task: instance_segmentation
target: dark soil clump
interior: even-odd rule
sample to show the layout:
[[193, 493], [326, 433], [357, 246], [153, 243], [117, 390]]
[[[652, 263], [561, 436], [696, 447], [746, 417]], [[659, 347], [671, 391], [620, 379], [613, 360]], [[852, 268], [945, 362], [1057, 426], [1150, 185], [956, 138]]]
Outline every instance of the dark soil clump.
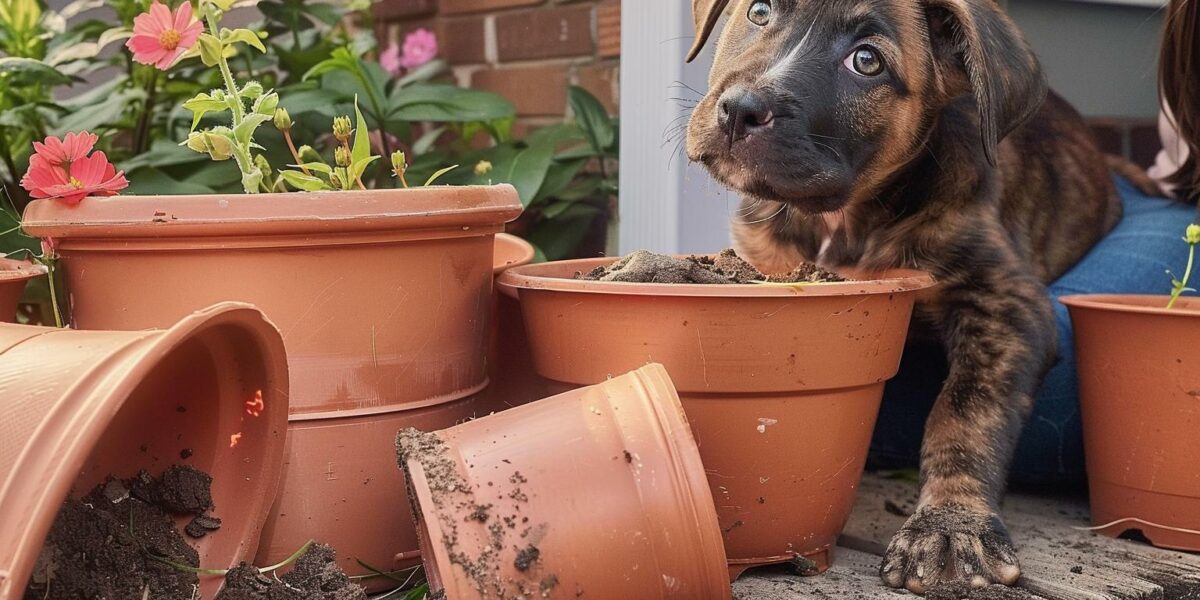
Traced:
[[353, 582], [337, 565], [335, 552], [331, 547], [316, 544], [298, 559], [293, 570], [277, 579], [262, 573], [256, 567], [243, 563], [226, 575], [225, 584], [215, 600], [367, 600], [366, 590]]
[[822, 283], [847, 281], [843, 277], [812, 264], [802, 264], [790, 273], [774, 275], [765, 275], [730, 249], [726, 249], [714, 257], [706, 256], [695, 256], [680, 258], [643, 251], [637, 251], [622, 258], [607, 267], [598, 267], [590, 272], [577, 274], [576, 278], [581, 280], [644, 283], [691, 284], [715, 284], [724, 285], [758, 283]]
[[974, 588], [966, 583], [959, 582], [951, 584], [942, 585], [927, 590], [924, 600], [1021, 600], [1029, 597], [1028, 593], [1022, 590], [996, 584], [981, 588]]
[[[81, 598], [105, 598], [171, 600], [192, 600], [196, 595], [198, 575], [167, 565], [164, 561], [191, 567], [199, 567], [199, 555], [179, 533], [171, 516], [193, 514], [203, 503], [202, 513], [212, 508], [209, 476], [188, 467], [189, 473], [156, 480], [144, 472], [129, 480], [110, 479], [80, 499], [69, 499], [64, 503], [46, 540], [24, 595], [25, 600], [73, 600]], [[164, 496], [172, 496], [172, 502], [162, 502]], [[218, 519], [207, 517], [219, 525]]]

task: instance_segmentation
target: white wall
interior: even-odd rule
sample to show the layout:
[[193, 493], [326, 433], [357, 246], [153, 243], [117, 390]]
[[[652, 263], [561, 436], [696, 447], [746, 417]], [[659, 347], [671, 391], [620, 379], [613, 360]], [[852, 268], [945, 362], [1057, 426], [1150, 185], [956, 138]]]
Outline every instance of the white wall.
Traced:
[[689, 165], [677, 138], [668, 139], [675, 126], [686, 123], [689, 105], [700, 96], [675, 82], [680, 82], [700, 91], [706, 90], [711, 51], [688, 66], [683, 62], [694, 37], [689, 3], [682, 0], [623, 0], [621, 86], [621, 177], [619, 247], [623, 254], [640, 248], [672, 253], [712, 252], [729, 246], [728, 217], [736, 208], [737, 198], [714, 182], [700, 166]]

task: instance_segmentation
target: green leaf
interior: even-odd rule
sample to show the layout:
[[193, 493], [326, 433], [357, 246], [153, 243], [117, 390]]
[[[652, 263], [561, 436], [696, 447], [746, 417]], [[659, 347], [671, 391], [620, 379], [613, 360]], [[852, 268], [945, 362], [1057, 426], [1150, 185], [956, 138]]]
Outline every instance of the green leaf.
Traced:
[[507, 166], [501, 172], [496, 174], [498, 182], [506, 182], [512, 184], [517, 190], [524, 207], [532, 203], [542, 185], [545, 180], [553, 158], [553, 147], [546, 144], [539, 144], [522, 149]]
[[286, 183], [298, 190], [308, 192], [330, 190], [330, 186], [324, 181], [316, 177], [307, 175], [300, 172], [288, 170], [282, 170], [280, 175]]
[[381, 157], [377, 156], [368, 156], [367, 159], [360, 161], [354, 161], [348, 169], [349, 176], [353, 181], [358, 181], [369, 166]]
[[196, 153], [184, 146], [179, 146], [174, 142], [164, 139], [154, 140], [148, 151], [120, 163], [118, 167], [131, 176], [136, 171], [144, 167], [164, 168], [173, 166], [194, 164], [208, 161], [208, 155]]
[[371, 156], [370, 133], [367, 123], [358, 105], [358, 99], [356, 96], [354, 104], [354, 109], [356, 118], [355, 131], [351, 154], [352, 164], [365, 161]]
[[297, 165], [288, 165], [297, 168], [306, 169], [328, 175], [332, 173], [333, 168], [325, 163], [317, 162], [310, 162]]
[[345, 46], [336, 49], [331, 53], [331, 57], [319, 63], [303, 75], [303, 80], [309, 80], [336, 70], [344, 70], [353, 72], [357, 69], [358, 61]]
[[240, 42], [251, 46], [263, 53], [267, 51], [262, 41], [262, 39], [258, 33], [249, 29], [241, 28], [233, 30], [222, 30], [221, 35], [221, 40], [227, 44], [231, 44]]
[[127, 174], [130, 185], [123, 193], [130, 195], [152, 195], [175, 194], [187, 195], [200, 194], [214, 194], [215, 190], [204, 184], [193, 182], [181, 181], [171, 177], [160, 170], [155, 168], [142, 168]]
[[427, 187], [433, 184], [443, 176], [458, 168], [461, 165], [453, 165], [440, 169], [435, 172], [427, 179], [423, 185]]
[[406, 87], [418, 82], [426, 82], [432, 79], [447, 69], [447, 63], [440, 59], [435, 59], [407, 73], [403, 76], [396, 80], [394, 85], [400, 88]]
[[218, 7], [221, 11], [228, 12], [233, 7], [237, 0], [206, 0]]
[[217, 100], [207, 93], [200, 93], [183, 103], [182, 106], [193, 113], [193, 120], [191, 126], [192, 132], [196, 129], [204, 115], [209, 112], [217, 112], [229, 109], [228, 102], [221, 100]]
[[577, 122], [583, 131], [596, 154], [603, 154], [615, 142], [615, 129], [607, 112], [599, 100], [582, 88], [577, 86], [570, 86], [568, 97], [570, 106]]
[[447, 128], [443, 127], [432, 128], [426, 132], [412, 144], [412, 154], [419, 155], [426, 153], [434, 146], [437, 141], [445, 132]]
[[198, 42], [199, 53], [204, 64], [210, 67], [217, 65], [224, 53], [224, 47], [221, 41], [216, 37], [209, 33], [205, 33], [200, 35]]
[[244, 145], [249, 145], [255, 130], [264, 123], [272, 119], [273, 117], [255, 113], [247, 115], [234, 131], [234, 137], [237, 142]]
[[37, 83], [52, 85], [58, 85], [70, 83], [75, 80], [52, 66], [41, 61], [30, 58], [18, 57], [0, 57], [0, 88], [22, 86]]
[[516, 112], [511, 102], [494, 93], [442, 84], [417, 84], [403, 89], [394, 89], [388, 100], [388, 120], [447, 122], [491, 122], [511, 118]]

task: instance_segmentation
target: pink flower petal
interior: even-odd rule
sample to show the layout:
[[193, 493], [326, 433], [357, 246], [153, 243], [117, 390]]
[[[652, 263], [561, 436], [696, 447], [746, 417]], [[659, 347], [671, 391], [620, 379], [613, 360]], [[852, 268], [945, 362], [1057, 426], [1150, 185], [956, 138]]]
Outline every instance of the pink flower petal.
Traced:
[[179, 48], [189, 49], [195, 44], [199, 37], [203, 32], [203, 25], [197, 21], [181, 32], [181, 37], [179, 45]]
[[173, 25], [174, 19], [170, 10], [166, 5], [156, 1], [150, 5], [149, 13], [155, 25], [159, 31], [171, 29]]
[[161, 43], [157, 36], [145, 35], [136, 35], [127, 40], [126, 47], [136, 55], [149, 53], [161, 49]]
[[192, 21], [192, 8], [189, 1], [183, 1], [176, 10], [173, 21], [174, 30], [181, 32], [188, 28]]
[[153, 17], [148, 13], [144, 13], [135, 17], [133, 31], [135, 35], [148, 35], [157, 38], [161, 33], [162, 29]]
[[153, 51], [134, 55], [134, 60], [139, 63], [149, 65], [157, 65], [165, 56], [169, 56], [172, 53], [160, 47]]

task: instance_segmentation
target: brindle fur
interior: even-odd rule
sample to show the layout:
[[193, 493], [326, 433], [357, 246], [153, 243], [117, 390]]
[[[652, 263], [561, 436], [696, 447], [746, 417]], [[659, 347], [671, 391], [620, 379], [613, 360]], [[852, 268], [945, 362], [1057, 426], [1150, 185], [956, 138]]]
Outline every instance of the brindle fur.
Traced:
[[[924, 269], [935, 274], [941, 285], [919, 302], [914, 325], [941, 338], [950, 359], [950, 373], [928, 419], [922, 453], [920, 506], [889, 546], [880, 571], [885, 583], [919, 593], [947, 581], [1014, 584], [1021, 574], [1013, 546], [998, 513], [1010, 459], [1036, 389], [1055, 356], [1056, 326], [1044, 285], [1070, 269], [1120, 218], [1120, 207], [1105, 160], [1078, 113], [1046, 89], [1038, 62], [1013, 24], [990, 0], [773, 0], [771, 24], [762, 29], [745, 18], [753, 0], [736, 0], [717, 52], [708, 94], [698, 105], [689, 125], [688, 156], [744, 195], [733, 233], [738, 252], [767, 272], [785, 272], [804, 259], [829, 267]], [[774, 119], [742, 140], [717, 124], [718, 98], [733, 86], [764, 91], [772, 104]], [[889, 69], [886, 81], [862, 80], [842, 66], [842, 57], [864, 36], [879, 48]], [[694, 0], [699, 51], [727, 0]]]

